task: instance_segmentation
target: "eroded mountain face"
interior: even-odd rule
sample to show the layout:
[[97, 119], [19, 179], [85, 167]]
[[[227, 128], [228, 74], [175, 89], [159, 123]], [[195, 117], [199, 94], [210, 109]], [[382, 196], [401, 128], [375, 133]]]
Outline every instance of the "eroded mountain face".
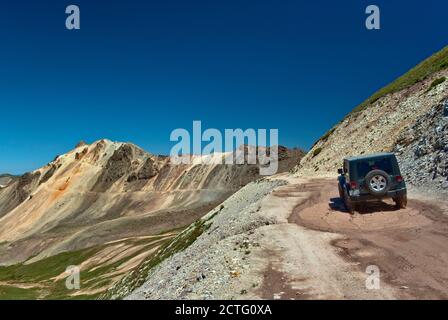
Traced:
[[18, 177], [8, 174], [0, 174], [0, 189], [4, 188], [9, 185], [9, 184], [13, 181]]
[[[46, 166], [35, 171], [24, 175], [0, 191], [0, 264], [11, 264], [21, 262], [33, 257], [29, 263], [64, 252], [82, 249], [126, 238], [154, 235], [186, 226], [200, 217], [250, 181], [260, 178], [257, 165], [202, 165], [196, 158], [192, 165], [173, 165], [168, 157], [152, 155], [132, 144], [102, 140], [89, 145], [81, 142], [74, 150], [57, 158]], [[290, 170], [298, 162], [303, 153], [298, 150], [281, 149], [279, 172]]]

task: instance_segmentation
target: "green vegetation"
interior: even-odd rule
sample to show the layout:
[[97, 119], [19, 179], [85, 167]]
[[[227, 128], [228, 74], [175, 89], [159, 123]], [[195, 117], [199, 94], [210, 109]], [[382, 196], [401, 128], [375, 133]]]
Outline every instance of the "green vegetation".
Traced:
[[[0, 281], [9, 284], [0, 287], [0, 299], [35, 299], [39, 297], [50, 299], [60, 299], [67, 298], [70, 293], [65, 286], [65, 278], [57, 282], [51, 279], [64, 272], [67, 266], [80, 264], [85, 260], [96, 253], [100, 249], [87, 249], [83, 250], [62, 253], [33, 263], [27, 264], [22, 263], [9, 266], [4, 266], [0, 267]], [[81, 279], [84, 274], [81, 270]]]
[[54, 300], [65, 299], [95, 299], [103, 292], [96, 292], [94, 291], [111, 285], [113, 280], [106, 274], [116, 271], [122, 264], [138, 255], [159, 245], [164, 243], [163, 239], [167, 237], [160, 236], [145, 239], [127, 240], [125, 242], [134, 246], [143, 245], [141, 249], [113, 263], [102, 265], [94, 265], [89, 269], [81, 269], [80, 277], [81, 279], [81, 290], [92, 290], [92, 293], [87, 295], [73, 295], [74, 291], [66, 289], [65, 278], [62, 278], [56, 281], [55, 278], [65, 272], [66, 268], [71, 265], [80, 265], [85, 261], [107, 247], [105, 246], [98, 246], [76, 251], [66, 252], [28, 264], [22, 263], [9, 266], [0, 266], [0, 300], [17, 299], [50, 299]]
[[[371, 104], [388, 94], [394, 93], [411, 86], [425, 79], [434, 73], [448, 68], [448, 46], [431, 56], [403, 75], [390, 84], [378, 91], [351, 111], [347, 116], [351, 115], [355, 115], [366, 108]], [[337, 127], [334, 127], [313, 144], [312, 148], [319, 142], [326, 142]], [[433, 81], [433, 82], [427, 92], [428, 92], [447, 79], [443, 77]], [[317, 154], [313, 154], [313, 158], [321, 151], [319, 150]]]
[[313, 152], [312, 158], [313, 156], [313, 158], [317, 156], [322, 150], [322, 149], [323, 148], [320, 147], [316, 148]]
[[375, 93], [369, 98], [354, 109], [351, 113], [356, 113], [361, 111], [374, 102], [388, 94], [394, 93], [411, 86], [425, 79], [432, 74], [442, 70], [448, 68], [448, 46], [443, 49], [422, 62], [405, 74], [387, 86], [381, 89]]
[[446, 81], [446, 77], [442, 77], [440, 78], [439, 78], [433, 81], [430, 86], [426, 92], [427, 93], [440, 84]]
[[209, 221], [225, 207], [221, 206], [220, 209], [210, 216], [198, 220], [179, 234], [171, 241], [166, 242], [157, 253], [147, 259], [136, 269], [119, 281], [116, 285], [100, 296], [100, 299], [118, 299], [122, 298], [136, 288], [140, 287], [147, 279], [151, 271], [162, 262], [173, 255], [184, 250], [192, 244], [200, 235], [208, 230], [211, 224]]
[[39, 298], [39, 293], [36, 289], [32, 288], [27, 288], [27, 289], [15, 287], [13, 286], [2, 286], [4, 285], [0, 286], [0, 298], [3, 300], [35, 300]]
[[76, 265], [81, 263], [96, 252], [94, 250], [78, 250], [80, 251], [66, 252], [29, 264], [17, 264], [10, 266], [0, 267], [0, 281], [26, 282], [39, 282], [56, 276], [64, 272], [66, 267], [70, 265]]

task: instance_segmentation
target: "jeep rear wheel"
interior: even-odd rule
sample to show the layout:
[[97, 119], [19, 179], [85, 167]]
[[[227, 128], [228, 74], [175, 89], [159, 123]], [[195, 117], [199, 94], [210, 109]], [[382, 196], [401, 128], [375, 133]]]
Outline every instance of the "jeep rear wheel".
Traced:
[[407, 195], [405, 194], [406, 195], [401, 195], [393, 198], [394, 201], [398, 207], [402, 209], [406, 208], [407, 204]]

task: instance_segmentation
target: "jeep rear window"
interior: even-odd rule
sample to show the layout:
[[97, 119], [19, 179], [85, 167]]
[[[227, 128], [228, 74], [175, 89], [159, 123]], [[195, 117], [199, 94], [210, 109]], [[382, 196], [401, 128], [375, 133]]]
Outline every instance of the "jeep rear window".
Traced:
[[389, 175], [393, 175], [394, 174], [393, 165], [391, 159], [392, 158], [379, 158], [381, 159], [361, 160], [357, 161], [356, 166], [357, 172], [357, 176], [358, 178], [362, 178], [366, 176], [370, 171], [378, 169], [378, 170], [382, 170], [389, 174]]

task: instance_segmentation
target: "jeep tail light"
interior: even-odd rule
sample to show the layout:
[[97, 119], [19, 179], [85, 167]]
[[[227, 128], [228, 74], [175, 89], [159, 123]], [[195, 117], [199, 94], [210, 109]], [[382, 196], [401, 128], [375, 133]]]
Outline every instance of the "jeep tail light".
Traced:
[[355, 181], [351, 181], [350, 184], [350, 188], [352, 189], [356, 189], [357, 187], [357, 183]]
[[403, 180], [402, 176], [396, 176], [396, 182], [398, 182], [398, 183], [403, 181]]

